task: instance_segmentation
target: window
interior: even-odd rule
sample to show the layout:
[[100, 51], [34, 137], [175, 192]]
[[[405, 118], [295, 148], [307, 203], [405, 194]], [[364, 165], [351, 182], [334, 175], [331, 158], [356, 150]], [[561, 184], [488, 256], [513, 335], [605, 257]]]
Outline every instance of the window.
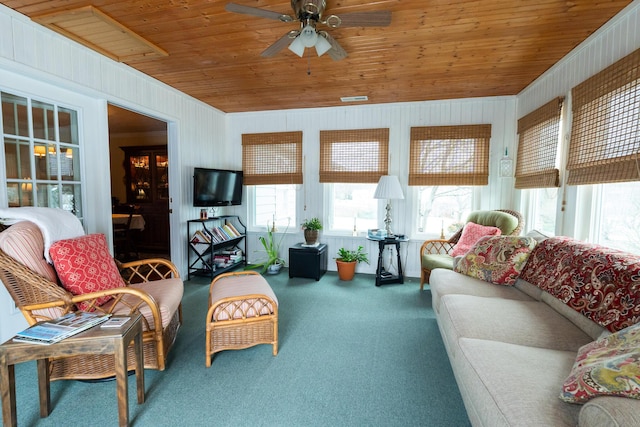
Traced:
[[250, 187], [248, 195], [252, 202], [251, 226], [259, 228], [275, 227], [282, 230], [289, 226], [297, 224], [296, 213], [296, 185], [303, 183], [302, 170], [302, 132], [278, 132], [274, 133], [242, 134], [244, 184]]
[[568, 154], [567, 170], [568, 174], [567, 183], [573, 185], [610, 183], [640, 180], [640, 168], [638, 168], [638, 156], [640, 152], [640, 60], [640, 50], [637, 50], [572, 89], [572, 110], [573, 114], [571, 136]]
[[530, 229], [534, 229], [548, 236], [552, 236], [556, 234], [556, 220], [557, 216], [559, 188], [555, 187], [544, 188], [524, 190], [522, 199], [527, 201], [528, 208], [523, 209], [528, 219], [525, 225]]
[[296, 225], [296, 199], [297, 201], [296, 185], [284, 184], [276, 185], [257, 185], [253, 187], [252, 196], [253, 196], [255, 211], [253, 216], [254, 220], [254, 226], [269, 228], [274, 224], [278, 230], [283, 231], [289, 226], [295, 229]]
[[561, 121], [563, 98], [556, 98], [518, 120], [518, 130], [519, 138], [515, 180], [515, 188], [524, 189], [522, 200], [529, 206], [526, 210], [529, 220], [527, 226], [548, 235], [555, 235], [555, 227], [559, 181], [560, 137]]
[[488, 185], [489, 155], [489, 143], [491, 135], [491, 125], [416, 127], [411, 129], [409, 172], [409, 186], [417, 186], [417, 221], [416, 228], [419, 233], [448, 236], [462, 224], [471, 211], [474, 193], [474, 186]]
[[76, 111], [51, 103], [2, 92], [2, 123], [8, 203], [10, 207], [25, 206], [33, 206], [62, 208], [82, 218], [82, 208], [79, 155], [78, 116]]
[[361, 184], [335, 183], [333, 184], [327, 184], [327, 199], [328, 223], [325, 228], [335, 231], [347, 231], [351, 232], [355, 231], [360, 232], [365, 230], [378, 228], [382, 225], [378, 223], [378, 213], [379, 201], [373, 198], [377, 184]]
[[591, 233], [595, 236], [595, 241], [602, 245], [634, 253], [640, 255], [640, 181], [633, 182], [597, 185], [596, 205], [598, 209], [597, 215], [600, 220], [596, 222], [595, 230]]
[[417, 229], [419, 233], [449, 237], [462, 226], [465, 222], [472, 209], [473, 191], [473, 187], [469, 186], [417, 186], [418, 196], [418, 220]]
[[379, 201], [373, 197], [380, 176], [388, 174], [388, 160], [389, 128], [373, 129], [326, 131], [320, 131], [320, 182], [327, 184], [325, 196], [326, 216], [326, 229], [339, 232], [349, 232], [379, 227], [378, 219]]

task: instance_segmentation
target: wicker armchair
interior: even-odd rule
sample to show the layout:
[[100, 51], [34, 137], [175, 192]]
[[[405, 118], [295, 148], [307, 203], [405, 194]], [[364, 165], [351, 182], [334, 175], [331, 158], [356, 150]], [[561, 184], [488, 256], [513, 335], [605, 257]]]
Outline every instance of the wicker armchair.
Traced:
[[[151, 259], [122, 263], [116, 262], [127, 286], [75, 296], [56, 283], [17, 261], [0, 249], [0, 279], [30, 326], [40, 321], [55, 318], [77, 309], [76, 304], [87, 301], [90, 308], [100, 312], [124, 315], [140, 312], [143, 316], [144, 367], [148, 369], [164, 370], [168, 352], [174, 342], [182, 320], [181, 300], [183, 291], [183, 284], [175, 267], [170, 261], [163, 259]], [[50, 379], [98, 379], [110, 377], [115, 374], [114, 359], [109, 355], [78, 355], [49, 360]], [[112, 300], [101, 306], [96, 305], [96, 300], [107, 295], [113, 296]], [[133, 369], [135, 360], [132, 348], [129, 348], [129, 366]]]
[[[423, 243], [420, 250], [421, 274], [420, 289], [423, 290], [425, 283], [428, 283], [432, 268], [452, 268], [453, 261], [450, 255], [462, 232], [462, 227], [449, 239], [440, 239], [428, 240]], [[473, 222], [488, 226], [489, 225], [495, 226], [501, 229], [503, 235], [519, 235], [524, 226], [524, 219], [520, 213], [512, 210], [501, 209], [494, 211], [476, 211], [471, 213], [466, 222]], [[513, 229], [514, 219], [500, 215], [491, 215], [495, 212], [502, 212], [508, 214], [517, 220], [517, 225]]]

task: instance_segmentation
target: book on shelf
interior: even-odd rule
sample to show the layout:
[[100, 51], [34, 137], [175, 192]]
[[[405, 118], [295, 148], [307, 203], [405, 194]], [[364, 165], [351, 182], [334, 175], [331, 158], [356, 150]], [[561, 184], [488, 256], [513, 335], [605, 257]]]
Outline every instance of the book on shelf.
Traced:
[[107, 321], [111, 315], [109, 314], [99, 314], [80, 311], [76, 311], [65, 315], [59, 318], [38, 323], [18, 333], [13, 339], [15, 341], [42, 344], [46, 345], [55, 343], [84, 331], [92, 327]]
[[240, 236], [239, 235], [230, 225], [231, 224], [225, 224], [223, 227], [224, 231], [232, 238], [236, 238]]
[[221, 241], [219, 236], [212, 230], [207, 230], [207, 234], [212, 242], [215, 243], [220, 243]]
[[242, 255], [242, 251], [240, 248], [234, 247], [236, 248], [229, 249], [225, 249], [217, 251], [217, 254], [228, 255]]
[[233, 225], [230, 221], [227, 225], [233, 232], [236, 236], [237, 237], [243, 236], [242, 235], [242, 234], [238, 232], [238, 231]]
[[193, 243], [204, 243], [209, 244], [211, 241], [210, 237], [205, 233], [200, 230], [197, 230], [193, 235], [191, 241]]
[[216, 234], [220, 241], [221, 242], [228, 240], [228, 236], [227, 238], [226, 235], [220, 228], [221, 227], [217, 227], [213, 228], [213, 230]]

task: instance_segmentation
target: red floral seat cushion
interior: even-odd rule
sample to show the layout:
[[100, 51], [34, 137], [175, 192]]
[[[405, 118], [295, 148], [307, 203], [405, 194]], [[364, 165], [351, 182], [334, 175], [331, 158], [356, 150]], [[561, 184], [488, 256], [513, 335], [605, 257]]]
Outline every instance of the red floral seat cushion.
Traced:
[[[121, 276], [113, 258], [109, 252], [105, 236], [101, 234], [91, 234], [72, 239], [58, 241], [52, 244], [50, 250], [50, 255], [62, 286], [74, 295], [79, 295], [126, 286]], [[112, 296], [105, 296], [98, 299], [97, 304], [101, 305], [110, 300]], [[88, 303], [81, 303], [77, 306], [82, 310], [88, 309]]]

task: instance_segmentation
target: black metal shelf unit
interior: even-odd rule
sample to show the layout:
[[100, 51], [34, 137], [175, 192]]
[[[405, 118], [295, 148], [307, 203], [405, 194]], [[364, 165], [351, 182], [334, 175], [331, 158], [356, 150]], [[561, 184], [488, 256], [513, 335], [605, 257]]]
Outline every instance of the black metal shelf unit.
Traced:
[[188, 280], [193, 276], [207, 276], [213, 279], [218, 275], [242, 266], [246, 265], [246, 227], [237, 215], [227, 215], [187, 221], [188, 247]]

